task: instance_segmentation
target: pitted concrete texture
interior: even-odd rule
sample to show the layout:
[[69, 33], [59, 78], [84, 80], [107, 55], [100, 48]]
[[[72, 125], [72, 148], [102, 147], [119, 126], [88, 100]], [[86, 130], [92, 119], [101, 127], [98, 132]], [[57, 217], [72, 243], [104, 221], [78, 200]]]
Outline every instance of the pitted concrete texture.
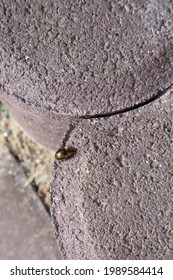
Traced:
[[89, 120], [79, 120], [79, 116], [107, 113], [125, 109], [150, 99], [170, 86], [173, 80], [173, 4], [171, 0], [145, 1], [131, 0], [112, 1], [54, 0], [24, 1], [1, 0], [0, 5], [0, 24], [2, 28], [0, 36], [1, 57], [0, 98], [7, 105], [22, 126], [39, 142], [52, 149], [68, 144], [76, 147], [78, 151], [77, 157], [55, 165], [54, 177], [52, 185], [52, 211], [57, 237], [64, 258], [97, 259], [128, 258], [143, 259], [173, 258], [172, 247], [173, 228], [172, 230], [171, 171], [172, 158], [171, 151], [172, 115], [170, 94], [166, 94], [160, 99], [137, 110], [107, 118]]
[[57, 1], [15, 1], [1, 1], [1, 21], [2, 27], [1, 44], [3, 48], [3, 80], [4, 90], [10, 95], [22, 96], [28, 104], [38, 104], [45, 108], [54, 110], [60, 114], [81, 115], [110, 111], [132, 105], [142, 99], [148, 99], [158, 91], [158, 80], [160, 90], [168, 86], [173, 78], [172, 65], [171, 61], [173, 54], [172, 46], [173, 24], [172, 20], [173, 6], [170, 0], [162, 1], [131, 1], [127, 0], [115, 1], [98, 0], [94, 1], [63, 0]]
[[107, 118], [88, 120], [82, 120], [72, 132], [67, 145], [74, 145], [78, 150], [76, 157], [60, 163], [55, 163], [52, 185], [52, 212], [58, 243], [64, 258], [69, 259], [173, 259], [173, 202], [172, 198], [173, 190], [173, 158], [172, 154], [173, 144], [173, 92], [169, 91], [158, 100], [136, 110]]
[[[28, 114], [28, 118], [32, 117], [35, 121], [32, 128], [32, 135], [41, 142], [45, 135], [45, 127], [41, 118], [43, 112], [45, 125], [55, 124], [51, 131], [52, 139], [56, 139], [57, 131], [63, 136], [64, 130], [60, 130], [59, 115], [77, 116], [111, 112], [133, 106], [137, 103], [147, 100], [156, 94], [159, 90], [163, 90], [171, 84], [173, 79], [173, 23], [172, 19], [173, 9], [173, 4], [171, 0], [147, 1], [129, 0], [115, 1], [99, 0], [93, 1], [59, 0], [25, 1], [1, 0], [0, 5], [0, 23], [2, 28], [0, 36], [1, 54], [1, 76], [0, 80], [1, 88], [0, 97], [4, 103], [8, 101], [10, 109], [16, 105], [18, 109], [17, 119], [30, 133], [31, 129], [26, 122], [22, 121]], [[47, 147], [55, 148], [57, 142], [53, 140], [53, 145], [47, 140], [43, 140]], [[20, 102], [26, 103], [22, 107], [18, 106]]]
[[51, 224], [49, 217], [40, 201], [29, 185], [27, 188], [23, 188], [26, 179], [21, 167], [7, 150], [1, 151], [0, 162], [0, 211], [1, 215], [0, 224], [0, 259], [61, 259], [60, 255], [58, 251]]

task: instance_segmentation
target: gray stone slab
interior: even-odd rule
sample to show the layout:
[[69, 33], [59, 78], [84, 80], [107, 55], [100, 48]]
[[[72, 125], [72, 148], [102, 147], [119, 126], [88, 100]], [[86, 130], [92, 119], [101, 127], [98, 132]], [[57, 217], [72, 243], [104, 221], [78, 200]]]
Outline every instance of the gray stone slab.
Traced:
[[0, 160], [0, 217], [1, 215], [0, 224], [0, 259], [33, 259], [61, 259], [55, 240], [51, 222], [48, 214], [39, 199], [30, 186], [24, 189], [24, 184], [26, 179], [21, 167], [6, 148], [4, 151], [1, 151]]
[[2, 67], [2, 76], [4, 91], [11, 95], [15, 95], [24, 100], [28, 104], [38, 105], [48, 110], [54, 110], [60, 114], [77, 115], [94, 114], [111, 111], [133, 105], [141, 100], [148, 99], [158, 91], [168, 87], [173, 78], [173, 52], [172, 48], [173, 24], [172, 20], [173, 6], [170, 0], [147, 1], [143, 0], [133, 0], [109, 1], [101, 0], [93, 1], [71, 0], [49, 1], [45, 0], [40, 2], [35, 0], [15, 2], [11, 0], [1, 0], [0, 18], [2, 29], [0, 41], [1, 41], [3, 62]]
[[60, 163], [56, 162], [54, 168], [54, 175], [52, 183], [52, 213], [57, 239], [63, 255], [67, 259], [173, 259], [173, 140], [173, 91], [168, 91], [164, 96], [152, 103], [130, 112], [106, 118], [81, 121], [71, 133], [67, 145], [73, 146], [79, 150], [76, 157]]
[[[9, 108], [23, 127], [41, 143], [54, 149], [59, 145], [65, 132], [68, 128], [68, 121], [65, 116], [77, 117], [83, 115], [91, 115], [101, 113], [107, 113], [133, 106], [137, 103], [145, 101], [156, 95], [159, 91], [169, 87], [173, 79], [173, 23], [172, 19], [173, 9], [173, 3], [169, 0], [161, 1], [130, 0], [112, 1], [98, 0], [93, 2], [80, 0], [40, 1], [30, 0], [29, 2], [23, 1], [1, 0], [0, 5], [0, 23], [2, 27], [0, 35], [0, 69], [1, 73], [0, 84], [0, 99], [9, 105]], [[65, 121], [63, 128], [61, 128], [63, 121]]]
[[25, 103], [20, 100], [16, 101], [15, 97], [10, 98], [6, 98], [2, 94], [2, 99], [5, 105], [9, 108], [12, 115], [25, 130], [30, 138], [31, 136], [35, 140], [40, 144], [41, 144], [49, 149], [55, 150], [62, 146], [63, 139], [65, 138], [66, 133], [69, 129], [73, 122], [72, 118], [68, 116], [62, 116], [56, 113], [50, 111], [46, 111], [41, 108], [35, 107], [28, 107]]
[[170, 144], [171, 105], [167, 94], [159, 101], [125, 115], [96, 120], [73, 121], [80, 116], [112, 112], [134, 106], [139, 102], [148, 100], [172, 84], [173, 74], [173, 26], [172, 16], [173, 4], [168, 0], [150, 1], [127, 0], [117, 1], [78, 1], [74, 0], [46, 1], [23, 1], [2, 0], [0, 4], [0, 22], [2, 29], [0, 36], [0, 57], [1, 61], [0, 98], [9, 108], [21, 125], [39, 142], [50, 148], [55, 149], [66, 144], [77, 146], [79, 156], [64, 163], [55, 165], [52, 199], [52, 213], [58, 239], [64, 258], [172, 258], [172, 245], [170, 239], [172, 232], [170, 202]]

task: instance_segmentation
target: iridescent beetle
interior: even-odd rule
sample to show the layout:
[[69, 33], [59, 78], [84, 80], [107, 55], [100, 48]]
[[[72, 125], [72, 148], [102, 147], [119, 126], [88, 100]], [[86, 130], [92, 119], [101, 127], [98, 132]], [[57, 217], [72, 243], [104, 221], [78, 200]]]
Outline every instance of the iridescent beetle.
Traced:
[[77, 151], [78, 150], [72, 147], [67, 147], [69, 148], [62, 148], [58, 150], [55, 154], [55, 159], [59, 161], [68, 160], [66, 159], [72, 158], [76, 153]]

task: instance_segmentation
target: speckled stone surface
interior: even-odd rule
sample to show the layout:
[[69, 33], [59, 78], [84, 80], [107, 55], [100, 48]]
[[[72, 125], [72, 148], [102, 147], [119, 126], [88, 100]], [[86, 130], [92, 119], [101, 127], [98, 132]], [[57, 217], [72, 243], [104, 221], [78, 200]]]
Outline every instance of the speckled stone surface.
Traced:
[[[89, 115], [109, 112], [125, 108], [150, 98], [160, 90], [164, 90], [172, 83], [173, 77], [173, 23], [172, 19], [173, 5], [170, 0], [148, 1], [131, 1], [127, 0], [115, 1], [98, 0], [94, 1], [73, 0], [47, 1], [23, 1], [2, 0], [0, 4], [0, 17], [1, 31], [0, 35], [1, 59], [0, 72], [1, 70], [0, 83], [1, 87], [0, 98], [5, 102], [10, 103], [9, 108], [16, 106], [21, 102], [25, 108], [25, 114], [18, 108], [21, 118], [17, 117], [24, 127], [30, 133], [31, 129], [24, 117], [28, 114], [29, 119], [31, 112], [35, 122], [32, 127], [32, 133], [38, 141], [44, 139], [45, 128], [40, 120], [43, 111], [45, 125], [55, 122], [52, 131], [52, 138], [56, 139], [58, 129], [62, 136], [65, 130], [60, 128], [58, 115], [73, 116]], [[45, 139], [43, 144], [54, 149], [57, 143], [50, 144]], [[39, 128], [40, 134], [36, 135]]]
[[173, 158], [172, 154], [173, 144], [173, 92], [169, 91], [160, 99], [137, 110], [105, 119], [93, 120], [83, 120], [71, 133], [68, 144], [77, 147], [78, 153], [76, 157], [65, 162], [55, 163], [52, 187], [52, 212], [58, 243], [64, 258], [69, 259], [173, 259], [173, 202], [172, 198], [173, 190]]
[[58, 241], [64, 258], [81, 259], [122, 259], [153, 259], [157, 258], [166, 259], [173, 257], [172, 244], [173, 229], [172, 224], [171, 178], [172, 112], [171, 93], [165, 94], [159, 99], [145, 106], [122, 115], [117, 115], [107, 118], [81, 120], [77, 117], [102, 113], [107, 113], [132, 107], [151, 98], [167, 88], [173, 83], [173, 4], [171, 0], [147, 1], [130, 0], [112, 1], [54, 0], [24, 1], [1, 0], [0, 5], [0, 24], [2, 28], [0, 35], [0, 99], [6, 104], [22, 126], [38, 141], [52, 150], [67, 145], [75, 146], [78, 150], [78, 156], [66, 162], [55, 165], [52, 187], [52, 214]]
[[16, 161], [6, 148], [5, 150], [1, 150], [0, 161], [0, 211], [1, 215], [0, 224], [0, 259], [17, 260], [27, 259], [36, 260], [57, 259], [61, 259], [61, 257], [57, 247], [50, 219], [48, 214], [44, 208], [36, 194], [30, 186], [24, 189], [24, 184], [26, 179], [21, 166]]

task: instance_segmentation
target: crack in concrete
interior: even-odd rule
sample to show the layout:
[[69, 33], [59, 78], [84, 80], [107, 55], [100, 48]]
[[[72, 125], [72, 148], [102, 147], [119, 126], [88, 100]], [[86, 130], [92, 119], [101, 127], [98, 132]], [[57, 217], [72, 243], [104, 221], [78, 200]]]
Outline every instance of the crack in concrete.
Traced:
[[[68, 141], [73, 130], [75, 129], [76, 125], [73, 123], [69, 125], [69, 128], [65, 134], [65, 135], [62, 141], [62, 147], [65, 147], [67, 142]], [[77, 123], [77, 120], [76, 121]]]
[[[21, 169], [22, 169], [24, 174], [27, 179], [28, 176], [28, 170], [26, 170], [26, 168], [21, 165], [21, 161], [17, 154], [11, 149], [10, 144], [8, 139], [6, 139], [6, 145], [10, 154], [11, 154], [19, 165]], [[50, 211], [49, 207], [45, 204], [43, 197], [39, 196], [38, 190], [38, 186], [36, 185], [34, 181], [33, 180], [30, 184], [31, 187], [34, 192], [37, 196], [38, 198], [41, 202], [45, 210], [48, 214], [50, 217]]]
[[92, 115], [87, 115], [78, 117], [78, 119], [87, 119], [100, 118], [109, 117], [114, 115], [123, 114], [130, 111], [134, 110], [149, 104], [154, 101], [158, 99], [164, 95], [168, 90], [170, 90], [173, 85], [173, 83], [165, 89], [163, 90], [159, 90], [156, 95], [155, 95], [149, 99], [141, 102], [132, 106], [126, 108], [111, 112], [105, 113], [100, 113]]
[[101, 118], [105, 118], [120, 114], [120, 115], [126, 113], [130, 111], [132, 111], [149, 104], [157, 100], [165, 94], [169, 90], [173, 87], [173, 82], [172, 84], [167, 87], [167, 88], [163, 90], [159, 90], [156, 95], [149, 99], [134, 105], [126, 108], [111, 112], [107, 113], [102, 113], [98, 114], [81, 116], [74, 118], [76, 123], [75, 123], [70, 124], [69, 127], [69, 128], [65, 134], [65, 135], [62, 141], [62, 147], [65, 147], [67, 142], [68, 141], [73, 130], [75, 129], [76, 125], [77, 121], [78, 122], [83, 119], [88, 119]]

